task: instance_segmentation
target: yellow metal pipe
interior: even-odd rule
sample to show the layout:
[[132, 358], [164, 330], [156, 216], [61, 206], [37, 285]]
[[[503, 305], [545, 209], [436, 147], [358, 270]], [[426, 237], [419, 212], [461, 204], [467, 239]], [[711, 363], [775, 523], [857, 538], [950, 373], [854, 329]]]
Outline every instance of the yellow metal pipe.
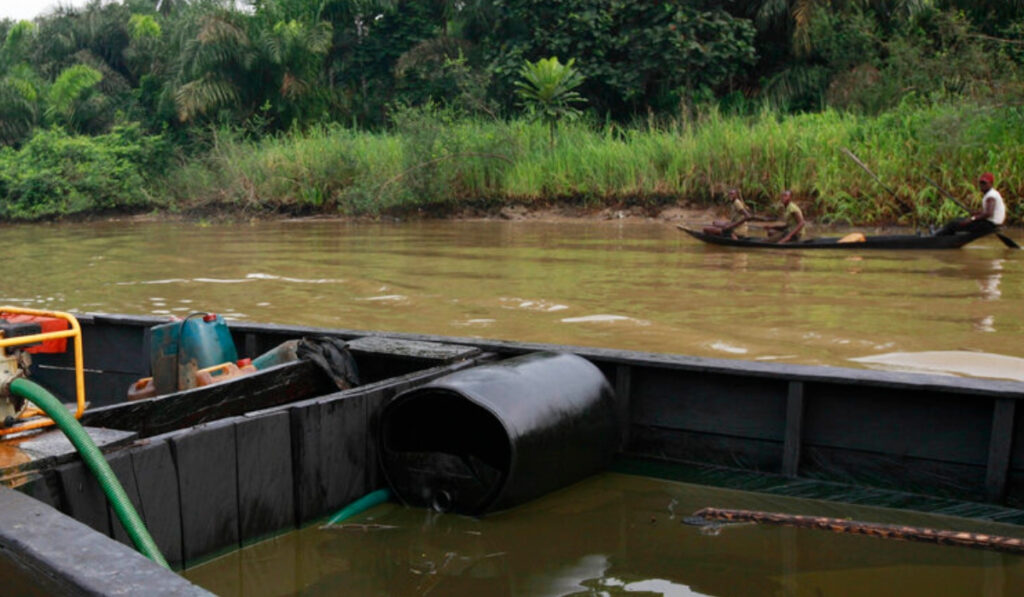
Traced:
[[4, 347], [18, 345], [29, 344], [46, 340], [65, 338], [76, 336], [77, 332], [73, 330], [65, 330], [63, 331], [48, 332], [24, 336], [19, 336], [11, 338], [0, 338], [0, 347]]
[[[6, 313], [30, 315], [58, 318], [68, 322], [70, 329], [62, 331], [50, 332], [12, 338], [0, 338], [0, 348], [34, 343], [52, 339], [73, 338], [76, 394], [76, 406], [75, 419], [80, 418], [85, 411], [84, 361], [82, 343], [81, 328], [76, 318], [69, 313], [57, 311], [43, 310], [9, 306], [1, 306], [0, 314]], [[51, 419], [43, 419], [8, 428], [0, 429], [0, 435], [40, 428], [54, 424]]]

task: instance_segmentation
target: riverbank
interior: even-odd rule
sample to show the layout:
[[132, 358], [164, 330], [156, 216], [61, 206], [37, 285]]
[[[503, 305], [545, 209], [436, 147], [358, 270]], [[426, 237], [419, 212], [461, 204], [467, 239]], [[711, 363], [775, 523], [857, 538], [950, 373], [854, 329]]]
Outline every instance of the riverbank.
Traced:
[[[1024, 191], [1014, 165], [1024, 160], [1024, 150], [1015, 140], [1024, 135], [1024, 114], [1005, 108], [952, 105], [907, 106], [874, 118], [832, 111], [787, 116], [768, 110], [752, 116], [726, 116], [714, 110], [691, 119], [635, 127], [579, 122], [560, 126], [552, 144], [544, 125], [520, 120], [496, 121], [451, 117], [426, 110], [415, 111], [387, 133], [372, 133], [331, 126], [255, 143], [223, 132], [208, 155], [167, 174], [157, 195], [165, 205], [186, 209], [213, 207], [297, 215], [328, 214], [371, 217], [460, 217], [464, 214], [514, 213], [518, 210], [655, 215], [672, 208], [707, 209], [720, 205], [728, 188], [737, 187], [755, 212], [772, 213], [780, 190], [790, 188], [807, 216], [820, 224], [925, 226], [961, 215], [960, 209], [926, 181], [930, 178], [969, 204], [978, 200], [974, 180], [981, 171], [993, 171], [1003, 195], [1012, 198]], [[843, 151], [849, 148], [884, 181], [880, 185]], [[1024, 210], [1011, 199], [1010, 222], [1019, 221]]]
[[[74, 137], [57, 130], [41, 132], [21, 149], [0, 151], [0, 217], [6, 220], [37, 220], [117, 213], [147, 213], [201, 219], [328, 216], [362, 219], [494, 217], [528, 217], [532, 214], [567, 214], [573, 217], [660, 217], [673, 209], [712, 210], [721, 205], [727, 189], [736, 187], [756, 213], [771, 214], [781, 189], [792, 189], [806, 216], [818, 225], [927, 227], [962, 215], [962, 210], [927, 181], [932, 180], [970, 206], [979, 200], [974, 180], [981, 171], [992, 171], [1008, 205], [1008, 223], [1021, 222], [1024, 206], [1014, 199], [1024, 193], [1024, 181], [1017, 176], [1017, 164], [1024, 162], [1024, 113], [1008, 107], [949, 105], [907, 105], [874, 118], [830, 111], [786, 116], [768, 109], [754, 115], [725, 115], [713, 110], [692, 118], [627, 127], [612, 123], [574, 122], [559, 127], [553, 141], [541, 123], [474, 119], [425, 109], [411, 110], [386, 132], [368, 132], [332, 125], [252, 141], [232, 129], [215, 131], [204, 153], [172, 159], [163, 140], [124, 128], [100, 137]], [[880, 184], [851, 160], [846, 149], [870, 166]]]

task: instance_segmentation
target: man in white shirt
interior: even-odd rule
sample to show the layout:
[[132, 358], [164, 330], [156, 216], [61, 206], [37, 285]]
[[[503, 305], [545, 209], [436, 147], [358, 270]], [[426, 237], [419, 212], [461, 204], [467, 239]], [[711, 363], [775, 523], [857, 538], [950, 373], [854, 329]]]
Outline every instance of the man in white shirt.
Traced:
[[957, 233], [971, 233], [979, 236], [993, 232], [1004, 223], [1006, 211], [1004, 200], [999, 192], [993, 188], [994, 178], [993, 173], [987, 172], [980, 176], [978, 182], [979, 188], [983, 194], [982, 207], [979, 211], [972, 213], [970, 217], [951, 221], [935, 234], [938, 235], [951, 235]]

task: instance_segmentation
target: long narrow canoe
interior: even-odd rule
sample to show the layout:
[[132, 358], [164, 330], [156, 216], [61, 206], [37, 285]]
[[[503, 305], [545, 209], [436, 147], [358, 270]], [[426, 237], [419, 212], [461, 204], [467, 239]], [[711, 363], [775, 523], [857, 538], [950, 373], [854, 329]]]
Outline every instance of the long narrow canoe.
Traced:
[[815, 238], [782, 244], [766, 240], [746, 237], [734, 238], [706, 233], [681, 226], [676, 227], [701, 241], [717, 245], [740, 247], [789, 249], [888, 249], [897, 250], [912, 249], [921, 250], [954, 249], [959, 248], [985, 235], [974, 233], [960, 233], [946, 236], [894, 235], [865, 236], [862, 241], [842, 242], [840, 237], [831, 237]]

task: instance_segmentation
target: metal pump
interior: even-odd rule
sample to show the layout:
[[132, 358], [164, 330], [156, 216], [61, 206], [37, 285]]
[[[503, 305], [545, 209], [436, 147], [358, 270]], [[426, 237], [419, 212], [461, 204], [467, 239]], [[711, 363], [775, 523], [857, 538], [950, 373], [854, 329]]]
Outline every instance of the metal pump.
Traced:
[[67, 339], [72, 338], [74, 349], [75, 382], [77, 406], [73, 416], [80, 418], [85, 409], [84, 373], [81, 332], [77, 319], [68, 313], [2, 306], [0, 310], [0, 436], [53, 425], [53, 421], [49, 418], [40, 416], [42, 411], [27, 405], [25, 399], [9, 391], [11, 384], [16, 379], [28, 377], [32, 359], [30, 353], [64, 353], [67, 349]]
[[[3, 427], [11, 427], [24, 410], [25, 406], [24, 398], [11, 393], [9, 389], [12, 381], [20, 377], [27, 377], [29, 368], [31, 364], [31, 357], [23, 345], [0, 348], [0, 421]], [[42, 330], [41, 325], [37, 323], [12, 323], [5, 319], [0, 319], [0, 339], [7, 339], [40, 334]]]

